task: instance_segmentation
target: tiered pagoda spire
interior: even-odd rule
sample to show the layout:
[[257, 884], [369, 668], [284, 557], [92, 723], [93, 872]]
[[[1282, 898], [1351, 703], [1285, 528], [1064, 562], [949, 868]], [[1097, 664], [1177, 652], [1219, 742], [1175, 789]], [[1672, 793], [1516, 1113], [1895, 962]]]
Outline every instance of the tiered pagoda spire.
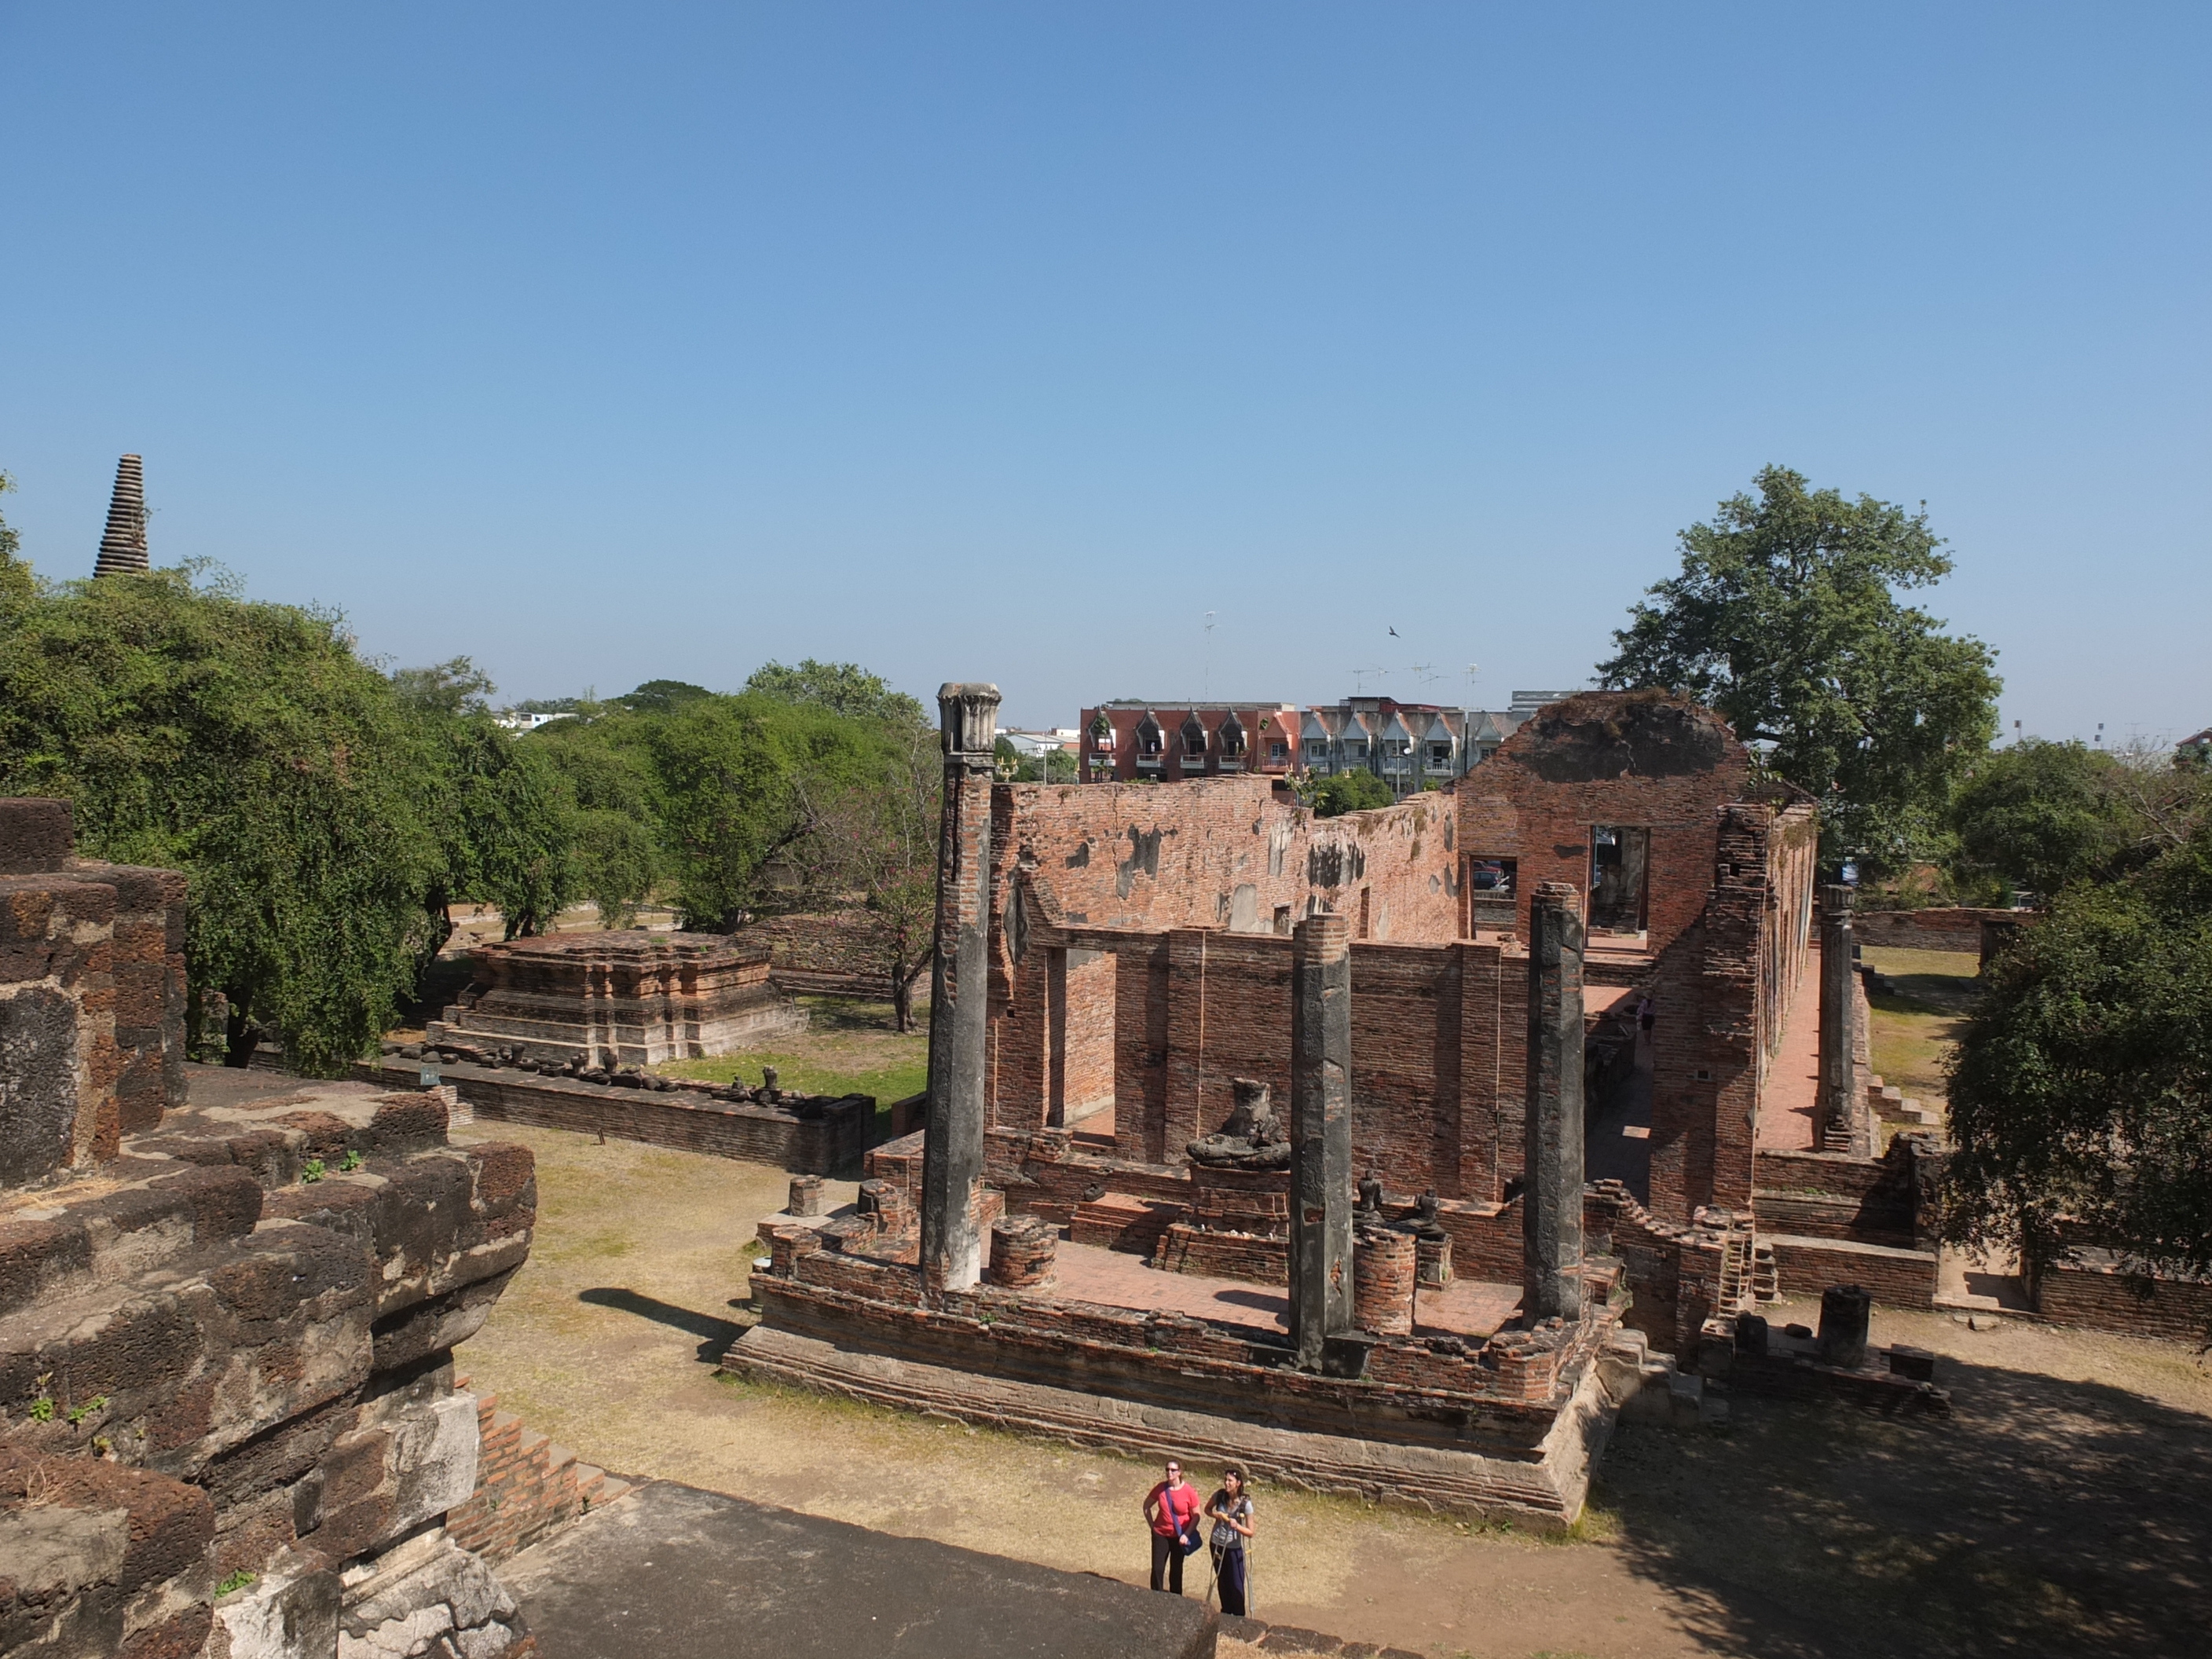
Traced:
[[101, 538], [94, 573], [95, 577], [122, 574], [143, 574], [150, 569], [143, 491], [142, 458], [135, 453], [120, 457], [106, 530]]

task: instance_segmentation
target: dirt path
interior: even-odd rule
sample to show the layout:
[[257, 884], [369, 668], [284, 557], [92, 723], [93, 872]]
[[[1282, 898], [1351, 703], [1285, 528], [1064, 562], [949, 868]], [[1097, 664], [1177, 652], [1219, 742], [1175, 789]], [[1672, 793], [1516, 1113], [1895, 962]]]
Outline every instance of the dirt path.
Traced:
[[[2212, 1547], [2202, 1494], [2212, 1489], [2212, 1377], [2178, 1349], [2014, 1326], [1974, 1334], [1940, 1318], [1877, 1319], [1877, 1332], [1961, 1357], [1947, 1371], [1963, 1407], [1950, 1426], [1894, 1424], [1842, 1410], [1741, 1401], [1729, 1431], [1620, 1431], [1583, 1539], [1557, 1543], [1340, 1500], [1266, 1491], [1254, 1587], [1261, 1616], [1451, 1659], [1736, 1654], [1831, 1656], [2044, 1651], [2031, 1633], [2082, 1653], [2157, 1652], [2166, 1623], [2212, 1614], [2202, 1576]], [[711, 1363], [738, 1332], [754, 1220], [781, 1205], [787, 1177], [775, 1170], [562, 1133], [499, 1127], [539, 1155], [541, 1223], [534, 1255], [460, 1363], [530, 1425], [618, 1473], [670, 1479], [888, 1530], [1141, 1583], [1146, 1562], [1137, 1506], [1153, 1472], [1118, 1458], [714, 1378]]]

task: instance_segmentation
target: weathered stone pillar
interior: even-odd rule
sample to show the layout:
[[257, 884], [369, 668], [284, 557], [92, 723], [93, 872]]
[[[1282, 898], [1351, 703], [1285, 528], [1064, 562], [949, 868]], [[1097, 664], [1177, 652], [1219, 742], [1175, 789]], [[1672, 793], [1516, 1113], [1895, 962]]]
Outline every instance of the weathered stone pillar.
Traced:
[[946, 684], [939, 694], [945, 765], [928, 1070], [929, 1105], [923, 1164], [921, 1261], [927, 1283], [934, 1290], [970, 1290], [979, 1280], [983, 1263], [980, 1217], [984, 1152], [992, 773], [999, 690], [988, 684]]
[[1821, 1145], [1841, 1140], [1848, 1146], [1854, 1115], [1856, 1010], [1851, 890], [1847, 885], [1831, 884], [1823, 889], [1819, 1023], [1818, 1113]]
[[1864, 1364], [1869, 1344], [1871, 1299], [1869, 1293], [1858, 1285], [1830, 1287], [1823, 1291], [1817, 1338], [1820, 1363], [1844, 1369], [1856, 1369]]
[[1327, 1339], [1352, 1324], [1350, 964], [1348, 922], [1343, 916], [1322, 913], [1297, 924], [1292, 942], [1292, 1045], [1290, 1125], [1291, 1176], [1290, 1267], [1290, 1331], [1301, 1370], [1321, 1370]]
[[1577, 1319], [1583, 1309], [1583, 1068], [1584, 1024], [1583, 962], [1584, 935], [1576, 889], [1571, 883], [1544, 882], [1531, 896], [1525, 1146], [1523, 1318], [1530, 1325], [1551, 1317]]

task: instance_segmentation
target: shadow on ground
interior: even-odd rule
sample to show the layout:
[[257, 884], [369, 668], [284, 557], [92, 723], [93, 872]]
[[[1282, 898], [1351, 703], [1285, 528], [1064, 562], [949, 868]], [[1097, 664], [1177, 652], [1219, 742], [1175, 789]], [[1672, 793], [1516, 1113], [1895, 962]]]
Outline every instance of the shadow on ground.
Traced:
[[1606, 1458], [1596, 1497], [1620, 1516], [1621, 1547], [1637, 1571], [1694, 1601], [1690, 1628], [1717, 1653], [1797, 1659], [1864, 1659], [1869, 1656], [2179, 1655], [2212, 1651], [2212, 1421], [2119, 1389], [1946, 1360], [1940, 1380], [1954, 1392], [1952, 1419], [1892, 1420], [1842, 1406], [1733, 1398], [1730, 1430], [1676, 1432], [1624, 1424]]
[[696, 1358], [703, 1364], [718, 1364], [743, 1328], [739, 1324], [709, 1315], [698, 1313], [623, 1287], [592, 1287], [578, 1293], [578, 1301], [633, 1314], [702, 1339]]

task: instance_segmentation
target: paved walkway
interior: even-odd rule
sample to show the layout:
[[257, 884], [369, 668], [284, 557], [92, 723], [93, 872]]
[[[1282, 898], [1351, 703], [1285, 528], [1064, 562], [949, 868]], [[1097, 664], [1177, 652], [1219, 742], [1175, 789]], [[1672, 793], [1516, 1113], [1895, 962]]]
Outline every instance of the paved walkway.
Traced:
[[[1135, 1310], [1165, 1310], [1213, 1320], [1287, 1330], [1287, 1290], [1244, 1281], [1152, 1269], [1137, 1255], [1073, 1243], [1063, 1237], [1056, 1253], [1057, 1297]], [[1521, 1287], [1461, 1279], [1441, 1293], [1424, 1291], [1417, 1297], [1418, 1330], [1425, 1333], [1486, 1339], [1518, 1310]]]
[[1759, 1109], [1756, 1140], [1758, 1149], [1773, 1151], [1811, 1151], [1816, 1148], [1820, 969], [1821, 954], [1817, 939], [1810, 943], [1794, 1003], [1785, 1016], [1781, 1045], [1768, 1067]]

